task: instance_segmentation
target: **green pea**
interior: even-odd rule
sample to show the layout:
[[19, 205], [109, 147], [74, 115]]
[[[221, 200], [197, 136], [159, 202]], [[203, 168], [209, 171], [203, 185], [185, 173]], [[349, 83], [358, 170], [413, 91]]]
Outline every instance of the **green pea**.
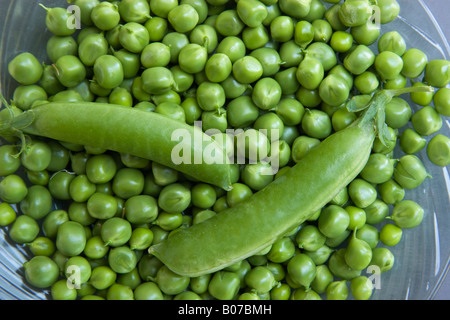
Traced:
[[93, 9], [91, 13], [91, 17], [92, 21], [96, 27], [103, 31], [107, 31], [112, 29], [118, 25], [120, 21], [120, 15], [119, 10], [117, 5], [109, 2], [101, 2], [100, 4], [96, 5]]
[[386, 224], [381, 228], [380, 233], [380, 240], [384, 245], [389, 246], [393, 246], [397, 245], [400, 241], [402, 237], [403, 232], [401, 228], [393, 224]]
[[324, 70], [322, 64], [316, 58], [311, 58], [307, 56], [300, 64], [298, 68], [296, 73], [297, 79], [302, 86], [307, 89], [312, 90], [318, 88], [324, 77]]
[[296, 162], [300, 161], [311, 149], [320, 144], [320, 140], [319, 139], [310, 137], [305, 135], [301, 135], [294, 140], [292, 147], [292, 159]]
[[17, 215], [13, 208], [10, 204], [3, 202], [4, 203], [0, 203], [0, 226], [4, 227], [9, 225], [15, 221]]
[[60, 225], [57, 232], [56, 239], [56, 246], [59, 251], [63, 254], [70, 257], [79, 255], [84, 250], [86, 243], [86, 233], [83, 226], [80, 223], [72, 221], [67, 221]]
[[118, 247], [123, 245], [128, 242], [130, 238], [132, 233], [132, 229], [131, 225], [127, 220], [117, 217], [113, 217], [106, 220], [101, 227], [100, 231], [103, 242], [105, 242], [105, 245], [113, 247]]
[[92, 259], [100, 259], [104, 257], [105, 257], [109, 250], [109, 246], [105, 244], [100, 235], [97, 235], [92, 237], [87, 240], [85, 248], [83, 252], [86, 257]]
[[270, 35], [273, 40], [281, 42], [285, 42], [291, 40], [294, 34], [294, 30], [295, 26], [294, 22], [292, 18], [288, 16], [277, 16], [271, 21], [270, 26]]
[[374, 249], [377, 245], [379, 241], [379, 232], [377, 228], [372, 225], [368, 224], [365, 224], [360, 228], [356, 230], [356, 237], [359, 239], [363, 240], [369, 244], [372, 249]]
[[46, 169], [50, 165], [52, 153], [51, 149], [48, 143], [41, 141], [37, 140], [33, 140], [25, 149], [21, 154], [21, 157], [20, 157], [22, 165], [27, 169], [33, 171], [42, 171]]
[[414, 130], [410, 128], [408, 128], [401, 134], [400, 139], [400, 146], [402, 150], [406, 153], [411, 154], [417, 153], [423, 149], [427, 144], [427, 140]]
[[154, 282], [142, 282], [134, 291], [134, 296], [136, 300], [164, 300], [163, 295], [161, 291], [158, 287]]
[[412, 112], [411, 108], [406, 100], [398, 97], [394, 97], [386, 106], [386, 122], [391, 128], [396, 129], [400, 128], [404, 126], [409, 122], [411, 118]]
[[118, 246], [120, 247], [111, 248], [108, 255], [108, 263], [111, 269], [118, 274], [121, 274], [130, 272], [136, 267], [137, 263], [137, 258], [135, 252], [127, 246]]
[[424, 52], [420, 50], [415, 48], [411, 48], [404, 53], [402, 57], [404, 63], [403, 68], [401, 72], [405, 77], [412, 78], [416, 78], [420, 76], [424, 70], [428, 62], [427, 56]]
[[431, 139], [428, 143], [427, 148], [427, 155], [431, 162], [439, 166], [443, 167], [447, 166], [450, 162], [450, 140], [448, 137], [441, 134], [438, 134]]
[[369, 158], [368, 162], [363, 170], [362, 169], [361, 176], [362, 178], [371, 183], [379, 184], [383, 183], [387, 181], [392, 177], [394, 170], [394, 165], [397, 161], [387, 157], [385, 154], [377, 153], [373, 153]]
[[423, 136], [427, 136], [431, 135], [435, 133], [441, 129], [443, 123], [441, 115], [437, 112], [435, 108], [431, 106], [426, 106], [415, 112], [411, 117], [411, 122], [414, 128], [419, 134]]
[[39, 232], [39, 227], [35, 219], [31, 217], [24, 215], [19, 215], [12, 224], [9, 230], [9, 235], [12, 240], [17, 243], [28, 243], [33, 241], [37, 236]]
[[378, 248], [373, 248], [373, 257], [371, 262], [370, 265], [378, 266], [381, 273], [383, 273], [390, 270], [394, 265], [395, 259], [393, 254], [388, 248], [384, 247], [376, 247]]
[[314, 41], [328, 43], [330, 40], [333, 32], [331, 24], [327, 21], [323, 19], [317, 19], [312, 22], [312, 26], [314, 31]]
[[210, 280], [208, 287], [208, 292], [215, 298], [221, 300], [229, 300], [234, 298], [238, 292], [240, 288], [240, 280], [238, 274], [233, 272], [227, 271], [219, 271], [214, 273]]
[[26, 281], [33, 286], [39, 288], [47, 288], [52, 286], [57, 280], [59, 276], [59, 270], [58, 266], [51, 258], [44, 256], [35, 256], [28, 261], [24, 263], [25, 275]]
[[98, 266], [94, 268], [93, 268], [91, 276], [89, 282], [92, 286], [98, 290], [104, 290], [108, 288], [115, 283], [115, 282], [117, 278], [117, 274], [108, 266]]
[[296, 67], [293, 67], [286, 69], [279, 72], [274, 76], [275, 80], [281, 85], [283, 95], [295, 94], [300, 88], [300, 85], [297, 80], [296, 75], [297, 68]]
[[329, 266], [322, 264], [324, 265], [320, 265], [316, 266], [316, 276], [312, 283], [311, 284], [311, 288], [316, 292], [319, 294], [325, 293], [327, 288], [329, 284], [333, 282], [333, 276], [328, 267]]
[[259, 108], [255, 104], [250, 96], [243, 95], [233, 99], [228, 103], [227, 108], [227, 118], [230, 125], [236, 128], [240, 128], [250, 126], [259, 116]]
[[174, 183], [164, 187], [161, 191], [158, 200], [158, 205], [164, 210], [170, 213], [175, 212], [181, 212], [185, 210], [189, 205], [191, 201], [191, 191], [185, 186], [179, 183]]
[[24, 181], [19, 175], [12, 174], [3, 178], [0, 182], [0, 199], [7, 203], [18, 203], [22, 201], [26, 196], [28, 194], [28, 190], [26, 185]]
[[394, 171], [394, 180], [401, 186], [405, 189], [412, 189], [418, 187], [429, 175], [426, 170], [421, 160], [417, 156], [413, 155], [405, 155], [399, 159]]
[[392, 214], [390, 218], [394, 221], [397, 226], [404, 229], [414, 228], [418, 226], [423, 220], [424, 216], [424, 209], [420, 205], [413, 201], [409, 200], [403, 200], [395, 205], [393, 209]]
[[183, 33], [188, 32], [194, 29], [194, 27], [198, 24], [199, 18], [198, 12], [195, 9], [195, 8], [188, 4], [180, 4], [169, 11], [167, 17], [169, 22], [174, 29], [178, 32]]
[[124, 206], [125, 210], [125, 214], [126, 218], [129, 222], [137, 224], [153, 222], [156, 218], [158, 214], [157, 202], [155, 198], [149, 195], [136, 195], [127, 199]]
[[240, 58], [233, 63], [232, 72], [235, 79], [241, 83], [248, 84], [252, 83], [258, 80], [262, 76], [263, 72], [262, 66], [258, 59], [251, 56], [245, 56]]
[[131, 168], [120, 168], [117, 172], [112, 182], [112, 187], [114, 194], [123, 199], [128, 199], [133, 196], [138, 195], [143, 191], [145, 178], [143, 173], [139, 169]]
[[104, 55], [95, 60], [94, 66], [94, 73], [96, 80], [100, 86], [106, 89], [113, 89], [119, 86], [123, 82], [124, 78], [124, 72], [122, 64], [119, 59], [112, 55]]
[[352, 205], [348, 205], [350, 206], [345, 207], [345, 209], [349, 215], [350, 221], [348, 228], [350, 230], [356, 230], [360, 228], [365, 224], [367, 219], [365, 210]]
[[204, 70], [208, 57], [207, 49], [205, 47], [195, 43], [191, 43], [181, 48], [178, 58], [179, 65], [182, 70], [186, 72], [194, 74]]
[[351, 280], [350, 285], [350, 289], [353, 296], [356, 300], [368, 300], [371, 296], [373, 292], [374, 287], [372, 281], [368, 278], [365, 276], [360, 276]]
[[114, 196], [98, 192], [95, 192], [87, 201], [87, 209], [91, 217], [98, 219], [105, 219], [112, 218], [116, 214], [118, 206], [118, 202]]
[[332, 126], [335, 131], [339, 131], [344, 129], [354, 122], [358, 116], [353, 112], [347, 111], [349, 110], [345, 108], [341, 108], [334, 112], [331, 118]]
[[156, 276], [155, 281], [163, 293], [170, 295], [175, 295], [185, 290], [188, 286], [190, 281], [189, 277], [177, 275], [177, 274], [173, 272], [164, 265], [158, 270]]
[[450, 88], [439, 88], [435, 93], [433, 99], [434, 104], [436, 111], [440, 114], [444, 116], [449, 116], [450, 114]]
[[334, 238], [338, 236], [346, 230], [350, 222], [348, 214], [343, 208], [336, 205], [331, 205], [323, 209], [319, 217], [318, 223], [318, 227], [321, 233], [327, 237]]
[[132, 22], [143, 23], [147, 21], [150, 17], [150, 7], [148, 2], [144, 0], [126, 0], [120, 2], [118, 6], [119, 11], [121, 18], [127, 22]]
[[301, 253], [296, 255], [290, 259], [287, 265], [287, 271], [289, 275], [291, 280], [296, 284], [301, 285], [307, 288], [309, 288], [316, 275], [316, 266], [310, 257], [305, 254]]
[[295, 239], [297, 246], [301, 249], [309, 251], [316, 251], [324, 245], [326, 240], [326, 235], [322, 234], [318, 227], [314, 225], [307, 225], [302, 227], [301, 227], [297, 234], [296, 233]]
[[32, 185], [28, 190], [27, 196], [20, 202], [20, 208], [23, 213], [37, 220], [38, 220], [46, 216], [50, 211], [52, 207], [52, 200], [51, 195], [49, 191], [46, 187], [38, 185]]
[[360, 178], [357, 178], [350, 183], [348, 189], [350, 198], [353, 202], [357, 206], [361, 208], [365, 208], [374, 202], [377, 196], [377, 192], [374, 186], [368, 182]]
[[341, 279], [346, 280], [350, 280], [360, 275], [362, 270], [354, 270], [348, 266], [345, 260], [346, 248], [341, 248], [334, 252], [330, 257], [328, 264], [328, 266], [333, 275]]
[[307, 135], [313, 138], [319, 139], [323, 139], [330, 135], [332, 130], [332, 126], [330, 117], [324, 112], [320, 110], [316, 109], [307, 109], [302, 119], [301, 124], [302, 128]]
[[379, 86], [380, 83], [376, 74], [372, 72], [368, 71], [365, 72], [357, 76], [354, 80], [355, 87], [357, 88], [360, 93], [365, 94], [370, 94], [374, 92]]
[[394, 204], [404, 199], [405, 194], [405, 190], [396, 182], [392, 179], [389, 180], [379, 185], [378, 188], [379, 193], [383, 201], [387, 204]]
[[430, 60], [425, 68], [424, 81], [430, 85], [435, 87], [442, 88], [447, 86], [450, 82], [450, 61], [446, 60], [439, 59], [435, 60]]
[[261, 131], [253, 128], [250, 128], [245, 131], [243, 131], [237, 134], [236, 138], [237, 156], [240, 157], [239, 160], [248, 159], [251, 161], [255, 162], [266, 158], [270, 151], [270, 141], [268, 137]]
[[326, 289], [326, 296], [327, 300], [346, 300], [348, 296], [349, 293], [346, 280], [342, 280], [338, 281], [334, 281], [329, 284]]
[[226, 54], [222, 53], [215, 53], [210, 57], [206, 63], [205, 68], [205, 72], [207, 77], [209, 81], [214, 82], [222, 82], [226, 80], [230, 76], [232, 69], [232, 63], [230, 59]]
[[311, 0], [281, 0], [283, 1], [279, 1], [279, 5], [282, 12], [294, 18], [303, 18], [307, 16], [311, 9]]
[[277, 284], [272, 273], [269, 269], [263, 266], [258, 266], [251, 269], [245, 276], [245, 282], [249, 288], [256, 291], [257, 294], [263, 294], [268, 292]]
[[354, 270], [363, 270], [368, 266], [372, 259], [372, 249], [368, 243], [363, 240], [356, 238], [354, 232], [354, 236], [350, 240], [344, 254], [345, 261], [350, 268]]
[[362, 25], [368, 21], [372, 13], [369, 2], [365, 1], [354, 0], [352, 1], [345, 1], [339, 9], [339, 17], [342, 23], [348, 27], [352, 27]]
[[403, 67], [403, 61], [401, 57], [395, 53], [390, 51], [383, 51], [376, 56], [374, 64], [376, 71], [382, 80], [387, 80], [395, 78], [402, 71]]
[[376, 56], [370, 48], [364, 45], [359, 45], [349, 53], [344, 59], [344, 65], [347, 70], [356, 75], [360, 75], [366, 71], [372, 66], [375, 61]]
[[400, 33], [396, 31], [390, 31], [385, 33], [379, 38], [378, 45], [379, 52], [388, 51], [394, 52], [395, 53], [400, 56], [401, 56], [405, 53], [406, 49], [406, 44], [404, 39]]
[[0, 176], [6, 176], [12, 174], [14, 174], [19, 168], [21, 164], [21, 161], [19, 156], [18, 155], [18, 150], [15, 146], [11, 145], [4, 145], [0, 146]]
[[207, 111], [212, 111], [217, 110], [225, 105], [226, 99], [224, 90], [220, 84], [206, 81], [200, 84], [197, 89], [196, 95], [199, 106], [202, 110]]
[[375, 43], [379, 39], [381, 32], [381, 27], [373, 21], [368, 21], [362, 25], [351, 27], [350, 32], [354, 39], [357, 43], [369, 46]]

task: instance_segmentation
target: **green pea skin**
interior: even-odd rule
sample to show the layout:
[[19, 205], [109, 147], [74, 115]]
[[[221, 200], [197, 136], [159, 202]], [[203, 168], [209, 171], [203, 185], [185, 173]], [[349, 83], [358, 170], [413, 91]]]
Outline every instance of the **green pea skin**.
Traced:
[[14, 203], [19, 203], [25, 198], [28, 193], [28, 188], [24, 181], [19, 175], [12, 174], [3, 178], [0, 182], [0, 199], [7, 203], [13, 204]]
[[406, 153], [410, 154], [414, 154], [422, 150], [427, 144], [427, 142], [425, 138], [414, 130], [410, 128], [408, 128], [401, 134], [400, 139], [400, 146], [402, 150]]
[[59, 251], [63, 254], [70, 257], [79, 255], [84, 250], [86, 243], [86, 233], [82, 225], [76, 222], [72, 221], [67, 221], [60, 225], [57, 232], [56, 242], [56, 246]]
[[428, 143], [427, 148], [427, 155], [431, 162], [438, 166], [443, 167], [447, 166], [450, 162], [450, 140], [446, 135], [438, 134], [431, 139]]
[[341, 6], [339, 10], [339, 17], [342, 23], [348, 27], [352, 27], [361, 25], [367, 22], [370, 17], [372, 13], [372, 10], [370, 10], [370, 5], [368, 1], [352, 0], [354, 1], [345, 1]]
[[231, 100], [227, 106], [227, 118], [230, 125], [234, 127], [239, 128], [245, 127], [250, 125], [258, 118], [259, 114], [259, 108], [255, 104], [250, 96], [243, 95]]
[[334, 281], [330, 283], [327, 287], [326, 292], [326, 296], [327, 300], [346, 300], [348, 296], [349, 292], [346, 280], [341, 280], [339, 281]]
[[311, 9], [311, 0], [282, 0], [278, 2], [280, 8], [282, 12], [294, 18], [303, 18], [307, 16]]
[[400, 241], [402, 237], [403, 232], [401, 228], [393, 224], [386, 224], [381, 228], [380, 233], [380, 240], [384, 245], [389, 246], [393, 246], [397, 245]]
[[203, 71], [204, 68], [208, 59], [207, 49], [203, 46], [194, 43], [190, 43], [182, 48], [180, 51], [178, 58], [179, 65], [182, 70], [189, 73], [194, 74]]
[[435, 108], [431, 106], [425, 106], [411, 116], [411, 122], [414, 128], [420, 135], [424, 136], [428, 136], [433, 134], [437, 132], [442, 128], [443, 122], [441, 115], [437, 112]]
[[403, 200], [395, 205], [393, 209], [392, 214], [390, 217], [399, 228], [406, 229], [414, 228], [421, 224], [423, 220], [424, 216], [424, 209], [420, 205], [413, 201], [409, 200]]
[[371, 280], [365, 276], [360, 276], [351, 280], [350, 285], [350, 289], [353, 296], [356, 300], [367, 300], [371, 297], [374, 288]]
[[430, 60], [425, 68], [424, 81], [430, 85], [434, 87], [441, 88], [446, 87], [450, 82], [450, 61], [441, 59], [435, 60]]
[[208, 60], [205, 65], [205, 72], [207, 77], [209, 81], [214, 82], [223, 82], [228, 78], [231, 73], [232, 69], [232, 63], [230, 59], [226, 54], [222, 53], [216, 53], [211, 56]]
[[287, 271], [290, 276], [291, 280], [296, 284], [301, 285], [307, 288], [309, 288], [316, 275], [316, 266], [310, 257], [305, 254], [301, 253], [296, 255], [290, 259], [287, 265]]
[[370, 48], [364, 45], [359, 45], [353, 50], [345, 57], [343, 62], [346, 69], [352, 73], [356, 75], [360, 75], [366, 71], [372, 66], [375, 61], [376, 56]]
[[180, 293], [184, 291], [188, 286], [190, 281], [190, 277], [182, 276], [178, 275], [173, 272], [164, 265], [158, 270], [156, 276], [155, 281], [163, 293], [170, 295], [175, 295]]
[[214, 273], [209, 283], [208, 288], [208, 292], [215, 298], [221, 300], [230, 300], [234, 298], [238, 292], [240, 288], [240, 282], [241, 282], [237, 273], [228, 271], [219, 271]]
[[51, 258], [44, 256], [35, 256], [28, 261], [24, 263], [25, 274], [25, 278], [28, 283], [35, 287], [40, 288], [46, 288], [50, 287], [57, 281], [59, 274], [59, 270], [58, 266]]
[[389, 180], [383, 183], [378, 186], [378, 190], [382, 200], [387, 204], [394, 204], [404, 199], [405, 194], [405, 190], [396, 182], [392, 179]]
[[413, 155], [405, 155], [399, 159], [399, 161], [394, 171], [394, 178], [397, 183], [406, 189], [412, 189], [418, 187], [426, 178], [431, 176], [427, 172], [421, 160], [417, 156]]
[[132, 233], [132, 229], [131, 225], [127, 220], [117, 217], [112, 217], [114, 218], [107, 219], [102, 225], [100, 230], [101, 238], [107, 246], [114, 247], [118, 247], [123, 245], [128, 242], [130, 238]]
[[233, 63], [232, 72], [235, 79], [241, 83], [245, 84], [249, 84], [254, 82], [258, 80], [262, 76], [263, 72], [262, 66], [260, 62], [255, 58], [251, 56], [244, 56]]
[[330, 135], [332, 130], [332, 126], [330, 117], [324, 112], [320, 110], [316, 109], [306, 109], [304, 116], [303, 116], [301, 124], [302, 128], [307, 135], [313, 138], [319, 139], [323, 139]]
[[351, 238], [345, 251], [345, 256], [344, 254], [345, 261], [350, 268], [354, 270], [362, 270], [366, 268], [369, 264], [372, 259], [372, 250], [369, 244], [363, 240], [356, 238], [354, 233], [353, 237]]
[[108, 266], [98, 266], [94, 268], [93, 268], [91, 276], [89, 282], [92, 286], [98, 290], [104, 290], [108, 288], [115, 283], [115, 282], [117, 278], [117, 274]]
[[302, 86], [307, 89], [312, 90], [318, 88], [324, 77], [324, 70], [322, 64], [316, 58], [311, 58], [307, 56], [300, 64], [298, 68], [296, 73], [297, 79]]

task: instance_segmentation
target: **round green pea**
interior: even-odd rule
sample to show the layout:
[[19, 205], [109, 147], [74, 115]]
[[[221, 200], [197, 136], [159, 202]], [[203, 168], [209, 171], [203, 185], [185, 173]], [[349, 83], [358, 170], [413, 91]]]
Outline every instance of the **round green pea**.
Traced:
[[56, 239], [56, 246], [59, 251], [63, 254], [70, 257], [79, 255], [84, 250], [86, 243], [86, 232], [84, 228], [80, 223], [72, 221], [67, 221], [60, 225], [57, 232]]
[[417, 156], [413, 155], [405, 155], [399, 159], [394, 171], [394, 180], [401, 186], [406, 189], [413, 189], [419, 186], [429, 175], [426, 170], [421, 160]]
[[25, 275], [26, 281], [33, 286], [39, 288], [47, 288], [52, 286], [57, 280], [59, 276], [59, 268], [57, 264], [51, 258], [44, 256], [35, 256], [28, 261], [24, 263]]
[[411, 200], [403, 200], [395, 205], [393, 209], [392, 214], [390, 217], [394, 222], [397, 226], [403, 229], [407, 229], [414, 228], [421, 224], [423, 220], [424, 216], [424, 209], [420, 205], [415, 202]]
[[444, 167], [450, 165], [450, 140], [446, 135], [438, 134], [431, 139], [428, 143], [427, 148], [427, 155], [431, 162], [439, 166]]
[[9, 62], [8, 67], [9, 74], [18, 82], [23, 85], [30, 85], [38, 82], [41, 77], [43, 73], [43, 68], [35, 56], [30, 53], [26, 52], [18, 55], [13, 59]]

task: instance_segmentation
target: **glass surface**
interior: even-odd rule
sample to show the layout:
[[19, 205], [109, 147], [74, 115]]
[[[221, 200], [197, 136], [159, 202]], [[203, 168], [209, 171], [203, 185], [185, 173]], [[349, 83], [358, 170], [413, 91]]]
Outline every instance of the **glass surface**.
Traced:
[[[439, 168], [430, 163], [424, 150], [419, 155], [433, 178], [425, 181], [421, 187], [407, 192], [407, 198], [417, 201], [426, 211], [423, 223], [413, 230], [405, 230], [401, 243], [391, 249], [395, 256], [395, 265], [391, 271], [381, 275], [379, 283], [380, 289], [375, 291], [372, 299], [432, 299], [448, 269], [450, 253], [450, 190], [450, 183], [448, 168]], [[7, 71], [8, 62], [19, 53], [29, 51], [35, 54], [42, 61], [46, 61], [46, 42], [50, 35], [45, 29], [45, 11], [39, 6], [37, 1], [23, 0], [0, 0], [0, 11], [1, 36], [0, 41], [0, 71], [1, 77], [0, 90], [7, 99], [11, 99], [16, 84], [10, 78]], [[402, 9], [399, 19], [392, 23], [382, 26], [382, 32], [397, 30], [403, 35], [409, 48], [418, 48], [427, 53], [429, 59], [449, 59], [450, 53], [449, 45], [431, 13], [421, 0], [398, 0]], [[7, 229], [1, 228], [0, 233], [0, 299], [48, 299], [48, 292], [31, 288], [23, 280], [23, 272], [22, 263], [28, 258], [25, 247], [12, 244], [6, 233]], [[66, 1], [48, 0], [39, 1], [48, 7], [57, 6], [67, 6]], [[446, 117], [442, 130], [445, 135], [450, 136], [450, 122]], [[403, 154], [396, 149], [396, 158]], [[411, 103], [413, 110], [419, 109]]]

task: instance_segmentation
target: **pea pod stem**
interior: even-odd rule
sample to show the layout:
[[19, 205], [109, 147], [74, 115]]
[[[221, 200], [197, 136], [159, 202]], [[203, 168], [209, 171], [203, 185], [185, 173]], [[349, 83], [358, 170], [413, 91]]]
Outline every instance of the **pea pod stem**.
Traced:
[[[59, 103], [54, 102], [41, 105], [16, 115], [10, 110], [10, 117], [0, 123], [0, 136], [17, 136], [22, 138], [22, 143], [25, 143], [24, 133], [66, 142], [129, 154], [154, 161], [179, 171], [197, 180], [212, 184], [227, 190], [231, 189], [231, 167], [229, 160], [221, 146], [213, 139], [197, 128], [156, 113], [109, 104], [95, 103]], [[191, 156], [191, 160], [175, 164], [173, 158], [173, 151], [181, 142], [173, 140], [173, 135], [176, 130], [182, 130], [185, 134], [182, 142], [186, 144]], [[213, 149], [215, 159], [222, 161], [211, 161], [210, 157]], [[6, 101], [2, 97], [2, 102], [6, 105]]]

